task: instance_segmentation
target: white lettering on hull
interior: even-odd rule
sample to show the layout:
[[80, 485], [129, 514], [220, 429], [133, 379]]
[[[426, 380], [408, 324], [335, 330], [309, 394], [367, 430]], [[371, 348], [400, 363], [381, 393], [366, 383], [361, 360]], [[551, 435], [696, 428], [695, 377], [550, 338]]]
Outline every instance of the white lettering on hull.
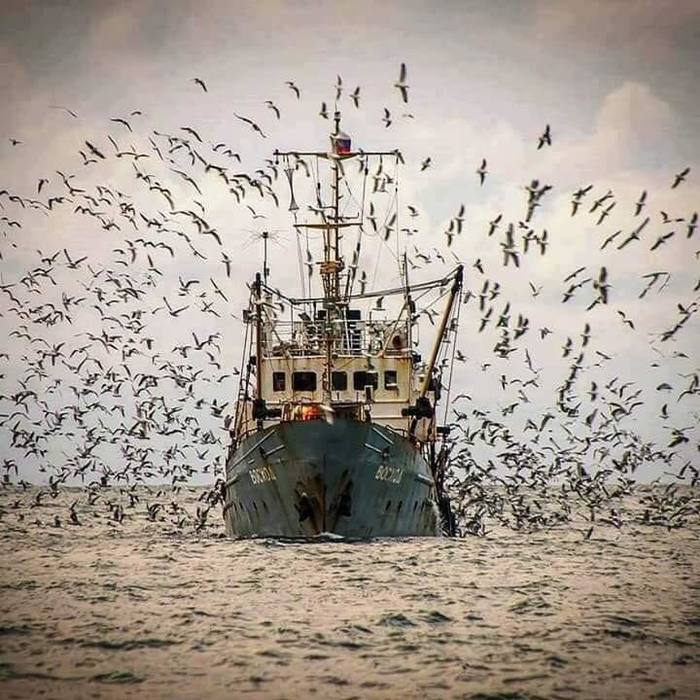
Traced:
[[269, 467], [265, 466], [255, 469], [251, 469], [249, 473], [251, 480], [254, 485], [257, 485], [277, 480], [274, 471]]
[[396, 484], [400, 484], [403, 476], [403, 469], [401, 469], [384, 465], [380, 465], [375, 474], [375, 479], [378, 480], [385, 481]]

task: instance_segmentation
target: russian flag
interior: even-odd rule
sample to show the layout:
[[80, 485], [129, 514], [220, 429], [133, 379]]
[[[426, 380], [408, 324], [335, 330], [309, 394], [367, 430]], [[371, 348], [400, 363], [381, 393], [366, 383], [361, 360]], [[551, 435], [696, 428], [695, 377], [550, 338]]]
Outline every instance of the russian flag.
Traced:
[[335, 154], [340, 155], [349, 154], [351, 151], [351, 138], [345, 132], [339, 131], [336, 135], [332, 137], [333, 149]]

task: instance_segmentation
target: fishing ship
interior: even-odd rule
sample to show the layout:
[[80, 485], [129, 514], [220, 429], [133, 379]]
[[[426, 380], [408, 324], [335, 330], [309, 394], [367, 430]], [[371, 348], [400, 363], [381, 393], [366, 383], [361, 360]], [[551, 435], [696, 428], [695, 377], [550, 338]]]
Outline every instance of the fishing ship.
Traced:
[[[350, 538], [451, 535], [455, 527], [445, 483], [450, 428], [437, 420], [438, 401], [448, 402], [463, 276], [461, 264], [439, 279], [410, 283], [406, 252], [391, 251], [398, 268], [395, 288], [369, 290], [366, 273], [359, 273], [364, 241], [372, 232], [381, 245], [399, 235], [398, 196], [389, 197], [393, 207], [377, 236], [376, 211], [371, 228], [367, 223], [367, 181], [379, 192], [398, 193], [398, 176], [388, 174], [390, 165], [397, 172], [403, 161], [400, 151], [353, 150], [351, 139], [341, 128], [341, 114], [336, 111], [328, 151], [274, 151], [274, 164], [283, 167], [289, 186], [294, 235], [305, 245], [308, 280], [302, 277], [301, 295], [286, 294], [271, 284], [268, 251], [269, 233], [263, 232], [264, 249], [262, 269], [251, 282], [249, 303], [243, 314], [245, 335], [236, 410], [228, 424], [231, 440], [223, 486], [223, 512], [227, 535], [244, 538], [260, 536], [307, 538], [331, 533]], [[316, 220], [304, 221], [295, 197], [295, 176], [320, 173], [313, 189], [315, 202], [303, 212]], [[355, 160], [363, 194], [358, 198], [350, 190], [349, 166]], [[420, 327], [427, 324], [434, 333], [431, 342], [421, 344]], [[313, 245], [319, 249], [317, 263], [310, 252]], [[430, 296], [433, 309], [420, 306]], [[427, 347], [424, 359], [419, 349]]]

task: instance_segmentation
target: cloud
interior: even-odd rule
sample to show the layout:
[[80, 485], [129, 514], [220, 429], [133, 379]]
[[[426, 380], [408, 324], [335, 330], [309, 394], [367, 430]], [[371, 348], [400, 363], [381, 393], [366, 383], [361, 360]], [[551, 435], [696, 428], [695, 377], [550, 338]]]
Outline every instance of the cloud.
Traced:
[[636, 153], [644, 149], [675, 127], [677, 120], [670, 105], [657, 97], [647, 85], [634, 82], [626, 82], [616, 90], [607, 95], [596, 118], [595, 146], [609, 151], [613, 148], [618, 159], [624, 154]]
[[678, 39], [690, 22], [700, 21], [700, 5], [694, 0], [658, 0], [654, 2], [601, 0], [590, 0], [586, 2], [553, 2], [549, 0], [540, 0], [535, 7], [533, 22], [534, 33], [541, 38], [558, 45], [592, 50], [621, 48], [634, 54], [636, 60], [647, 63], [670, 59], [674, 56]]
[[27, 74], [18, 57], [14, 49], [8, 44], [0, 43], [0, 90], [3, 94], [3, 98], [2, 102], [8, 110], [19, 95], [26, 90], [28, 82]]

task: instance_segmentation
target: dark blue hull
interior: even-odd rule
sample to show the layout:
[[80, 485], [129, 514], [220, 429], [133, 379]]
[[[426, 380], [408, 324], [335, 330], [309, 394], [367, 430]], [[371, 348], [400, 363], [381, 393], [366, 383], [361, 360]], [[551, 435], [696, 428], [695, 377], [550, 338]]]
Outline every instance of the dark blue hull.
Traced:
[[348, 537], [418, 536], [435, 536], [441, 534], [434, 482], [428, 465], [418, 449], [406, 438], [386, 428], [367, 422], [336, 420], [332, 424], [322, 420], [281, 423], [250, 435], [239, 444], [227, 462], [224, 515], [227, 534], [240, 537], [266, 536], [307, 537], [329, 532]]

